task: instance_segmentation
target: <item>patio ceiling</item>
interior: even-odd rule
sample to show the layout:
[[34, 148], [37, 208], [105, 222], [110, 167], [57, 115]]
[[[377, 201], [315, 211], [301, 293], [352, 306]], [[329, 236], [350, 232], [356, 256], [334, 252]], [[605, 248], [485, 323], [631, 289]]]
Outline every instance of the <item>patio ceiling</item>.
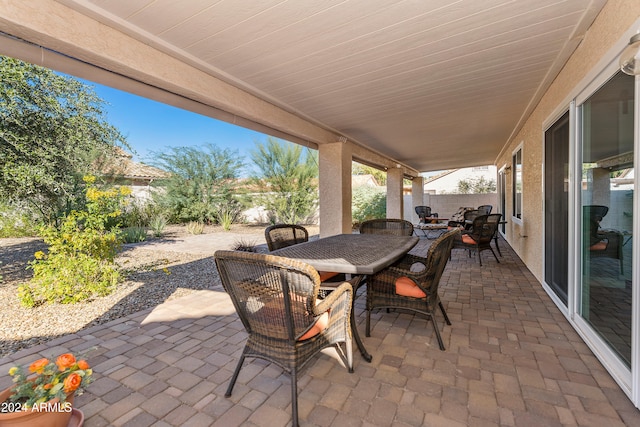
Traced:
[[59, 2], [293, 113], [420, 171], [429, 171], [494, 163], [500, 152], [517, 131], [578, 44], [606, 0], [547, 0], [525, 1], [499, 0], [346, 1], [276, 0], [229, 1], [195, 0], [178, 2], [173, 0], [59, 0]]

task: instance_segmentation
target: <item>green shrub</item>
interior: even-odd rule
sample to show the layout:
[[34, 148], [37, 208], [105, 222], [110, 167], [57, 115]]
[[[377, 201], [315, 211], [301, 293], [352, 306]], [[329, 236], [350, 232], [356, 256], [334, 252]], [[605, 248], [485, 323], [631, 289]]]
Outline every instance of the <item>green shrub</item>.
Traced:
[[361, 186], [353, 189], [352, 200], [352, 215], [354, 224], [359, 224], [366, 220], [386, 217], [386, 192], [373, 188], [374, 187]]
[[146, 240], [147, 235], [146, 228], [137, 226], [132, 226], [121, 229], [120, 233], [122, 238], [125, 243], [137, 243], [142, 242]]
[[149, 225], [155, 237], [162, 237], [162, 236], [167, 225], [167, 221], [164, 216], [160, 215], [156, 215], [151, 218]]
[[187, 224], [186, 228], [188, 233], [196, 235], [202, 234], [204, 231], [204, 225], [202, 222], [196, 221], [192, 221]]
[[48, 245], [48, 253], [36, 252], [35, 260], [31, 261], [29, 267], [34, 271], [33, 280], [19, 287], [19, 296], [22, 303], [29, 307], [43, 303], [72, 303], [109, 294], [120, 280], [120, 274], [114, 262], [115, 257], [122, 241], [116, 228], [109, 229], [107, 225], [120, 215], [122, 206], [129, 191], [126, 187], [102, 191], [93, 186], [93, 177], [84, 177], [87, 184], [86, 195], [86, 210], [73, 211], [64, 218], [59, 228], [51, 225], [40, 227], [40, 234]]
[[34, 219], [19, 206], [14, 206], [7, 204], [0, 204], [0, 238], [17, 237], [29, 237], [37, 235], [37, 227]]
[[227, 207], [222, 207], [218, 212], [218, 222], [226, 232], [227, 231], [231, 230], [231, 226], [233, 223], [234, 215], [231, 209]]

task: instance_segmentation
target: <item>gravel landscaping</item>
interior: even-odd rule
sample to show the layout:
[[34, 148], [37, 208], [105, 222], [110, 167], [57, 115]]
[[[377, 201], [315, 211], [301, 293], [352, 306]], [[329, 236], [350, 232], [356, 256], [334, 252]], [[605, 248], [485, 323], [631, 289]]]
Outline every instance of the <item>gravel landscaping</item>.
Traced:
[[[0, 308], [0, 357], [4, 357], [21, 349], [45, 342], [59, 336], [71, 333], [155, 306], [165, 301], [185, 296], [194, 291], [210, 288], [219, 282], [213, 258], [210, 254], [218, 248], [214, 248], [208, 253], [190, 253], [186, 251], [171, 251], [171, 241], [188, 235], [183, 227], [171, 227], [167, 232], [160, 248], [149, 244], [125, 245], [116, 262], [128, 272], [126, 279], [112, 295], [79, 304], [64, 304], [44, 305], [33, 308], [24, 308], [17, 299], [17, 286], [30, 278], [30, 272], [26, 267], [36, 251], [47, 249], [41, 240], [30, 238], [10, 238], [0, 239], [0, 300], [4, 303]], [[248, 226], [234, 226], [233, 232], [242, 234], [241, 241], [254, 241], [262, 236], [264, 227]], [[218, 227], [209, 227], [204, 233], [225, 233]]]

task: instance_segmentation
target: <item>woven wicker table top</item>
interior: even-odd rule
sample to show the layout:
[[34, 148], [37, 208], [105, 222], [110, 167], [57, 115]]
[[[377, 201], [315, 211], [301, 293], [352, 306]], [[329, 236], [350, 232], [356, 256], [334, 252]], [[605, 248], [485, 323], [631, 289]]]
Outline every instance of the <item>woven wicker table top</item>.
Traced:
[[290, 246], [270, 253], [274, 255], [295, 259], [309, 264], [320, 271], [329, 271], [352, 274], [373, 274], [392, 264], [413, 248], [418, 243], [419, 238], [415, 236], [398, 236], [367, 234], [342, 234]]

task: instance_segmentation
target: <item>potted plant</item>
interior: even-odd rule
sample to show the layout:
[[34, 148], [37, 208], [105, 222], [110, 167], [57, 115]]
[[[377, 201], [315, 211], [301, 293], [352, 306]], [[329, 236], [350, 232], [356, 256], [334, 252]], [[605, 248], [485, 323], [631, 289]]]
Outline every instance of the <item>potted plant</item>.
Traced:
[[92, 371], [85, 359], [77, 359], [72, 353], [65, 353], [56, 358], [55, 363], [45, 358], [34, 361], [28, 368], [28, 373], [23, 367], [15, 366], [10, 369], [9, 373], [13, 378], [14, 385], [0, 392], [0, 427], [23, 425], [33, 427], [39, 426], [56, 427], [67, 427], [74, 411], [77, 425], [82, 422], [82, 414], [72, 408], [74, 396], [82, 394], [85, 387], [92, 382]]

